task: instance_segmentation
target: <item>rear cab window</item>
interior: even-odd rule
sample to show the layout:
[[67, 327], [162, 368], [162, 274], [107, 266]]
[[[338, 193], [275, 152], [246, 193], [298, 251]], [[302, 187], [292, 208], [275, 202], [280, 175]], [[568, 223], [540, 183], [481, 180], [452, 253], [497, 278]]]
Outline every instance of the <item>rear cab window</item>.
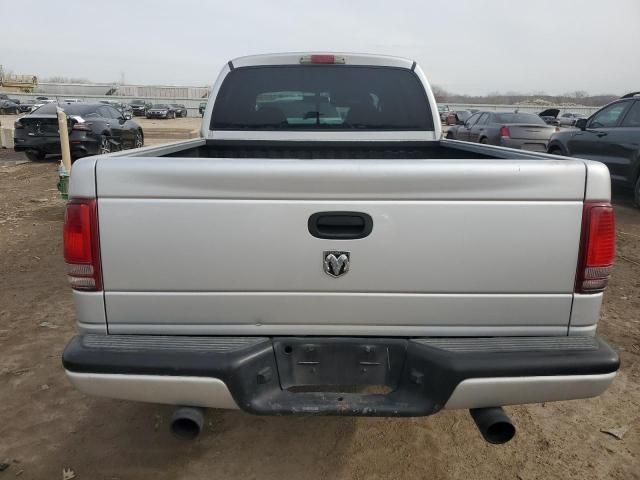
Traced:
[[344, 65], [280, 65], [236, 68], [227, 75], [216, 98], [210, 126], [212, 130], [397, 130], [434, 130], [433, 119], [429, 103], [423, 87], [415, 73], [405, 68]]

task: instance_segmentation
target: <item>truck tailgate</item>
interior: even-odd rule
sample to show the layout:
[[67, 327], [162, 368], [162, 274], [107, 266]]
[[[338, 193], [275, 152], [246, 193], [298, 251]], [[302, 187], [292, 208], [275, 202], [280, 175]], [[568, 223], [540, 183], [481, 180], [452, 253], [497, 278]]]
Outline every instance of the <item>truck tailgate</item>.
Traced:
[[[585, 183], [585, 165], [577, 160], [307, 160], [150, 158], [146, 157], [99, 159], [96, 169], [101, 251], [107, 322], [111, 333], [256, 334], [357, 334], [361, 335], [466, 334], [552, 334], [566, 332], [571, 310]], [[351, 240], [330, 240], [313, 237], [307, 223], [314, 212], [357, 211], [371, 216], [373, 228], [368, 237]], [[350, 271], [336, 279], [324, 272], [325, 252], [349, 252]]]

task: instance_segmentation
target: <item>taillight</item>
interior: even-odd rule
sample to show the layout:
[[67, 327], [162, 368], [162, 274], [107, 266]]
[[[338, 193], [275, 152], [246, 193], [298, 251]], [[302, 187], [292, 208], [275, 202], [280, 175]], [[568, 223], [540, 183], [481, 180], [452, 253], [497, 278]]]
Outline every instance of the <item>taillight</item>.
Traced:
[[501, 137], [510, 137], [510, 131], [508, 127], [504, 126], [500, 128], [500, 132], [499, 132]]
[[607, 285], [612, 271], [615, 255], [615, 216], [611, 204], [598, 202], [586, 202], [583, 209], [583, 218], [580, 250], [576, 280], [576, 293], [593, 293], [603, 291]]
[[67, 271], [69, 282], [74, 289], [96, 291], [102, 290], [102, 280], [100, 264], [100, 255], [97, 216], [97, 203], [95, 199], [73, 199], [66, 205], [63, 234], [64, 238], [64, 257], [67, 264]]
[[75, 122], [72, 126], [72, 130], [81, 131], [91, 131], [91, 129], [90, 124], [84, 123], [79, 123]]

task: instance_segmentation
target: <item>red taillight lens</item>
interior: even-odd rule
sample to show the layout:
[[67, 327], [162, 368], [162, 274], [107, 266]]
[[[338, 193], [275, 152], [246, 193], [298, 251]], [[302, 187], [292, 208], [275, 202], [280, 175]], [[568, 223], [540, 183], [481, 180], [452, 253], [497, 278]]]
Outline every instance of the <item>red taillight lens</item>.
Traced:
[[71, 286], [75, 289], [96, 291], [102, 289], [97, 218], [97, 204], [95, 199], [74, 199], [69, 202], [66, 207], [63, 232], [64, 242], [64, 257], [68, 267], [68, 276]]
[[607, 286], [615, 258], [615, 216], [612, 206], [607, 203], [599, 203], [587, 202], [584, 206], [581, 244], [576, 283], [576, 291], [582, 293], [593, 293], [601, 291]]
[[311, 55], [311, 63], [314, 64], [331, 64], [335, 63], [335, 55]]
[[508, 127], [504, 126], [500, 128], [500, 132], [499, 132], [501, 137], [510, 137], [510, 131]]
[[314, 54], [300, 57], [299, 62], [302, 64], [345, 64], [346, 62], [345, 57], [333, 55], [334, 54]]

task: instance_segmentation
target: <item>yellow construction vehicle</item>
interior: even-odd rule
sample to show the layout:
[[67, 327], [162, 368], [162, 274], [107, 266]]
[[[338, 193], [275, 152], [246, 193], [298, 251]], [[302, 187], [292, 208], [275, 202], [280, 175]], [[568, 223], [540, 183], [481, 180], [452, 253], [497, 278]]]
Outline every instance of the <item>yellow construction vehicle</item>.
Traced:
[[6, 73], [0, 64], [0, 91], [9, 92], [19, 92], [30, 93], [34, 91], [38, 84], [37, 76], [33, 75], [18, 75], [10, 73]]

